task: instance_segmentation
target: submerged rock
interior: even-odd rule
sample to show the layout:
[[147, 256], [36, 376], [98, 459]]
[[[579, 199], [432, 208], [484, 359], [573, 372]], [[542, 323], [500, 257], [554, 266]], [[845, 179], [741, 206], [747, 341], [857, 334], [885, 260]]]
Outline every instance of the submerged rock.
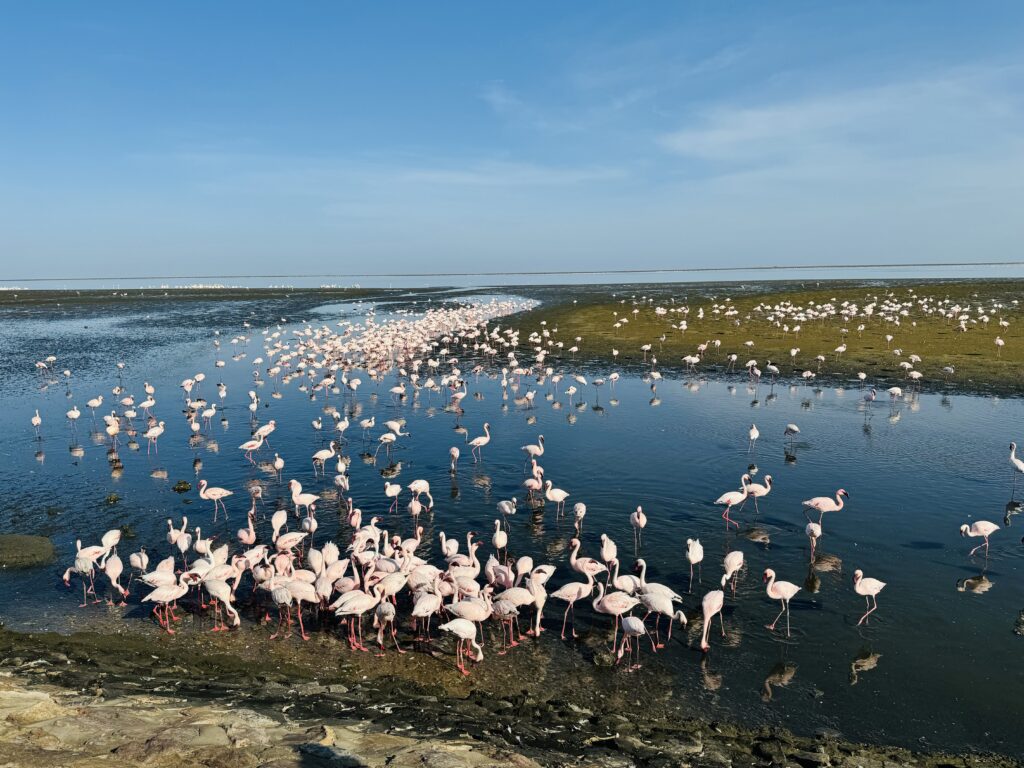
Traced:
[[0, 538], [0, 569], [28, 568], [48, 564], [54, 560], [54, 546], [48, 537], [43, 536], [12, 534], [2, 534]]

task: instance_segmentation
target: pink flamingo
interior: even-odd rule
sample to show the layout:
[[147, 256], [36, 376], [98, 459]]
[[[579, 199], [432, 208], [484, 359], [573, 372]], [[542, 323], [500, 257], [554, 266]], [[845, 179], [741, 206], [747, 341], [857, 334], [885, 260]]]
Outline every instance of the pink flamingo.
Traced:
[[599, 593], [592, 603], [595, 611], [614, 617], [614, 629], [612, 646], [614, 650], [617, 642], [617, 634], [620, 617], [628, 612], [641, 602], [637, 599], [621, 591], [605, 594], [605, 586], [600, 582], [596, 583]]
[[747, 498], [747, 484], [749, 480], [749, 475], [745, 474], [741, 477], [741, 490], [727, 492], [719, 497], [715, 502], [716, 505], [725, 505], [726, 507], [722, 515], [727, 524], [727, 530], [730, 523], [735, 524], [738, 529], [740, 525], [733, 520], [729, 514], [732, 507], [736, 504], [742, 503]]
[[455, 635], [458, 639], [456, 648], [457, 664], [458, 668], [463, 674], [468, 676], [471, 672], [465, 667], [464, 658], [472, 649], [476, 649], [476, 655], [472, 657], [474, 661], [479, 662], [484, 658], [483, 650], [476, 640], [476, 626], [470, 621], [460, 617], [439, 626], [439, 630]]
[[725, 637], [724, 622], [721, 614], [724, 603], [724, 592], [721, 590], [713, 590], [705, 595], [702, 601], [703, 627], [701, 646], [701, 651], [706, 652], [710, 649], [710, 645], [708, 641], [708, 633], [714, 616], [718, 613], [720, 620], [722, 637]]
[[772, 623], [765, 627], [773, 631], [778, 620], [785, 612], [787, 620], [787, 637], [790, 637], [789, 602], [800, 591], [800, 587], [792, 583], [783, 581], [776, 581], [776, 573], [771, 569], [765, 569], [763, 577], [767, 585], [766, 592], [771, 599], [780, 601], [782, 608]]
[[867, 611], [858, 622], [858, 627], [866, 620], [870, 614], [877, 610], [877, 594], [881, 592], [885, 587], [886, 583], [873, 578], [864, 578], [862, 570], [858, 569], [854, 572], [853, 579], [854, 588], [856, 593], [865, 596]]
[[633, 528], [634, 534], [634, 552], [638, 551], [639, 547], [642, 542], [642, 532], [647, 523], [647, 517], [639, 504], [636, 509], [630, 516], [630, 522]]
[[968, 556], [971, 557], [979, 549], [984, 547], [986, 556], [987, 557], [989, 550], [989, 536], [993, 533], [999, 530], [999, 526], [989, 521], [979, 520], [969, 525], [965, 523], [960, 528], [961, 537], [983, 537], [983, 543], [970, 551]]
[[840, 489], [836, 492], [834, 500], [832, 497], [815, 497], [802, 502], [805, 507], [819, 511], [819, 525], [825, 512], [838, 512], [844, 508], [844, 503], [843, 498], [850, 498], [848, 493], [845, 489]]
[[[155, 603], [153, 611], [156, 615], [161, 626], [171, 635], [175, 634], [170, 622], [178, 619], [173, 613], [173, 603], [188, 592], [189, 587], [185, 582], [186, 577], [183, 573], [179, 581], [166, 586], [160, 586], [142, 598], [143, 602], [151, 601]], [[161, 604], [165, 608], [162, 616], [159, 609]]]
[[736, 579], [739, 571], [743, 568], [744, 562], [744, 556], [742, 551], [734, 550], [727, 553], [724, 559], [724, 568], [725, 572], [721, 581], [721, 586], [724, 588], [731, 578], [733, 583], [732, 590], [735, 597], [736, 585]]
[[567, 619], [571, 610], [573, 617], [572, 638], [578, 637], [574, 624], [575, 620], [574, 607], [575, 601], [591, 596], [594, 586], [593, 574], [586, 572], [587, 582], [574, 582], [568, 583], [551, 593], [551, 597], [568, 603], [563, 619], [563, 624], [561, 636], [562, 640], [566, 639], [565, 632]]
[[[639, 638], [645, 635], [650, 639], [653, 652], [657, 650], [654, 642], [644, 624], [639, 618], [632, 616], [626, 616], [622, 618], [623, 634], [623, 640], [618, 650], [616, 663], [620, 663], [623, 655], [628, 654], [630, 658], [627, 670], [632, 671], [642, 668], [639, 660], [641, 645]], [[636, 662], [632, 663], [632, 652], [634, 639], [636, 650]]]
[[593, 558], [585, 557], [578, 557], [578, 553], [581, 547], [581, 543], [579, 539], [575, 538], [570, 541], [571, 550], [570, 557], [570, 564], [573, 569], [580, 573], [591, 577], [595, 577], [599, 574], [608, 570], [606, 566]]
[[203, 500], [214, 500], [214, 522], [216, 522], [218, 505], [222, 508], [227, 520], [227, 511], [223, 499], [233, 495], [233, 491], [218, 487], [210, 487], [206, 479], [199, 480], [199, 495]]

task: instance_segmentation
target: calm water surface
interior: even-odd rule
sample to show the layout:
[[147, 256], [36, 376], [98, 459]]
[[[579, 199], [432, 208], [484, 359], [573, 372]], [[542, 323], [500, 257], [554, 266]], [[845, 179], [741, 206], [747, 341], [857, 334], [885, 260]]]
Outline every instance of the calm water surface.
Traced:
[[[701, 579], [683, 605], [691, 619], [699, 615], [700, 595], [717, 585], [725, 552], [739, 547], [747, 557], [736, 597], [725, 602], [726, 641], [712, 632], [713, 649], [704, 664], [695, 641], [673, 644], [635, 676], [672, 675], [676, 692], [701, 708], [751, 724], [781, 723], [801, 733], [832, 729], [849, 738], [914, 746], [1024, 753], [1018, 706], [1024, 693], [1023, 640], [1011, 631], [1024, 601], [1024, 516], [993, 535], [989, 559], [966, 556], [976, 543], [958, 536], [960, 523], [984, 518], [1001, 524], [1012, 489], [1007, 445], [1020, 437], [1024, 401], [925, 394], [891, 406], [880, 399], [866, 415], [858, 388], [749, 387], [743, 378], [709, 381], [667, 372], [655, 394], [639, 375], [625, 375], [614, 389], [587, 387], [570, 407], [562, 381], [552, 402], [550, 381], [541, 387], [532, 411], [515, 402], [533, 382], [503, 392], [499, 377], [472, 378], [462, 420], [445, 410], [441, 396], [423, 391], [398, 406], [382, 386], [363, 385], [356, 400], [311, 398], [293, 382], [272, 398], [273, 383], [260, 386], [260, 420], [277, 419], [272, 445], [288, 462], [284, 473], [312, 489], [333, 489], [331, 479], [314, 481], [309, 458], [332, 434], [309, 426], [326, 405], [343, 406], [355, 417], [405, 418], [410, 435], [394, 453], [403, 486], [417, 477], [429, 480], [437, 503], [420, 555], [438, 560], [437, 532], [492, 531], [496, 501], [521, 494], [524, 466], [520, 446], [546, 435], [546, 476], [587, 506], [583, 552], [596, 557], [602, 531], [616, 539], [624, 564], [634, 558], [629, 512], [641, 504], [650, 519], [641, 549], [652, 579], [687, 591], [686, 537], [700, 537], [706, 552]], [[129, 524], [136, 537], [120, 546], [122, 559], [144, 543], [155, 560], [167, 554], [165, 518], [188, 514], [189, 523], [232, 543], [249, 504], [244, 485], [255, 477], [266, 481], [268, 508], [289, 495], [272, 474], [247, 464], [236, 447], [251, 435], [246, 393], [252, 386], [252, 358], [262, 354], [259, 330], [277, 322], [287, 329], [360, 319], [369, 302], [323, 306], [229, 302], [7, 312], [0, 337], [1, 531], [51, 535], [60, 559], [50, 568], [2, 574], [0, 616], [9, 628], [68, 630], [70, 616], [81, 622], [80, 591], [64, 589], [58, 575], [72, 562], [75, 538], [94, 544], [108, 528]], [[145, 440], [118, 450], [125, 471], [113, 478], [104, 441], [95, 435], [85, 401], [101, 393], [109, 403], [118, 360], [125, 361], [124, 386], [141, 401], [143, 379], [157, 386], [155, 415], [168, 422], [158, 456], [146, 456]], [[512, 521], [510, 552], [557, 565], [549, 590], [578, 577], [567, 566], [571, 522], [557, 520], [551, 503], [542, 515], [521, 508]], [[360, 455], [375, 450], [378, 428], [364, 444], [357, 425], [348, 431], [353, 497], [365, 516], [381, 514], [389, 531], [412, 534], [407, 513], [388, 515], [381, 471], [387, 464], [383, 452], [376, 463]], [[840, 572], [812, 574], [800, 501], [843, 487], [852, 494], [845, 511], [826, 517], [820, 551], [842, 559]], [[714, 498], [737, 485], [751, 463], [776, 482], [756, 519], [751, 508], [740, 513], [741, 533], [726, 533]], [[224, 405], [201, 444], [190, 448], [179, 381], [200, 371], [208, 374], [201, 395]], [[764, 594], [761, 573], [767, 567], [805, 587], [792, 603], [792, 639], [765, 630], [778, 608]], [[209, 503], [171, 491], [174, 481], [198, 476], [237, 492], [228, 502], [231, 520], [213, 525]], [[856, 568], [889, 583], [869, 626], [856, 627], [864, 605], [850, 583]], [[31, 366], [49, 353], [74, 371], [69, 398], [63, 381], [48, 385]], [[320, 505], [318, 539], [347, 539], [333, 501]], [[457, 423], [475, 437], [488, 420], [494, 439], [474, 466]], [[213, 330], [220, 330], [227, 367], [214, 369]], [[456, 479], [448, 474], [448, 448], [456, 444], [464, 454]], [[254, 326], [248, 347], [227, 344], [246, 320]], [[791, 421], [803, 430], [788, 459], [783, 429]], [[43, 439], [37, 442], [27, 421], [35, 407], [44, 415]], [[74, 402], [84, 411], [74, 435], [62, 415]], [[795, 668], [790, 683], [765, 695], [765, 678], [782, 677]], [[548, 601], [546, 624], [556, 631], [561, 604]], [[748, 454], [746, 432], [755, 421], [763, 437]], [[850, 665], [874, 654], [876, 667], [854, 674]], [[768, 533], [767, 546], [745, 537], [755, 527]], [[608, 624], [581, 607], [580, 624]], [[143, 624], [143, 612], [130, 609], [126, 623]], [[228, 397], [218, 402], [215, 382], [227, 383]], [[566, 360], [563, 370], [573, 374], [583, 367]], [[988, 591], [971, 590], [984, 578]], [[560, 643], [555, 631], [542, 642]]]

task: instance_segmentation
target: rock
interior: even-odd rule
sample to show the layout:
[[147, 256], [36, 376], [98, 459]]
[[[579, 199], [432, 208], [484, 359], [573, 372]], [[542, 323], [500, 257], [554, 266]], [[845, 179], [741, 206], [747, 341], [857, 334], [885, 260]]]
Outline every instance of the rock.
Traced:
[[28, 568], [48, 564], [54, 560], [54, 546], [48, 537], [42, 536], [11, 534], [2, 534], [0, 538], [0, 569], [7, 568]]
[[192, 488], [191, 484], [187, 481], [182, 480], [177, 482], [172, 487], [173, 491], [180, 494], [188, 493]]

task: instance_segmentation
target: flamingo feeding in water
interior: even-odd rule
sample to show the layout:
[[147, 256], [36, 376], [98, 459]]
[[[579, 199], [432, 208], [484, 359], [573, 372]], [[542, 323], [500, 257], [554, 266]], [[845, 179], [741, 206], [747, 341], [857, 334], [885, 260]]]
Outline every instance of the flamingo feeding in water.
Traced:
[[724, 604], [724, 591], [720, 590], [714, 590], [707, 593], [702, 600], [703, 626], [701, 644], [701, 651], [706, 652], [710, 649], [710, 645], [708, 641], [708, 635], [713, 618], [717, 614], [720, 619], [721, 631], [722, 637], [725, 637], [724, 620], [722, 617], [722, 611]]
[[987, 557], [989, 549], [989, 536], [993, 533], [999, 530], [999, 526], [989, 521], [979, 520], [969, 525], [965, 523], [960, 528], [961, 537], [983, 537], [983, 543], [972, 549], [969, 553], [969, 557], [973, 556], [978, 549], [984, 548]]

